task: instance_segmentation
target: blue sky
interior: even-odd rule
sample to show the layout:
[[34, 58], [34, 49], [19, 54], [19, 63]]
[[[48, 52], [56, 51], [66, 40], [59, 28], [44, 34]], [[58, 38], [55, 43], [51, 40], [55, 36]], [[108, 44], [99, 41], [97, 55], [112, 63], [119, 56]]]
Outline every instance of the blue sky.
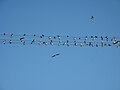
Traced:
[[[23, 46], [21, 45], [5, 45], [1, 44], [0, 47], [0, 90], [74, 90], [120, 90], [120, 58], [119, 60], [120, 52], [120, 48], [112, 47], [79, 47], [48, 46], [28, 45]], [[90, 35], [97, 35], [120, 36], [120, 0], [0, 0], [0, 33], [6, 33], [25, 34], [23, 33], [30, 34], [61, 35], [83, 36]], [[57, 58], [51, 58], [51, 56], [55, 53], [61, 53]], [[92, 21], [90, 18], [92, 14], [96, 18]]]

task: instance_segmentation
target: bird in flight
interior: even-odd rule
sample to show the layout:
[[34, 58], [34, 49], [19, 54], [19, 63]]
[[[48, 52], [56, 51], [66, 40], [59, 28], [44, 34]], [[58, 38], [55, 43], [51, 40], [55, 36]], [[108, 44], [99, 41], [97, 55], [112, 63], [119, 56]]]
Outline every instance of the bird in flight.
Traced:
[[61, 54], [58, 53], [56, 55], [55, 53], [52, 57], [52, 58], [57, 56]]
[[94, 16], [91, 16], [91, 19], [94, 19]]

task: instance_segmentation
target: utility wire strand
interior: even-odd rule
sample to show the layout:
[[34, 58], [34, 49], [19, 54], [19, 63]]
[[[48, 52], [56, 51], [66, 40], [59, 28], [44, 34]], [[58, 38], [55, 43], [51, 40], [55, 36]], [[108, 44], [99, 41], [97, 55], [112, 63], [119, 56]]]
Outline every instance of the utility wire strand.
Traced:
[[4, 34], [0, 34], [0, 44], [15, 44], [28, 45], [26, 44], [31, 45], [50, 45], [55, 46], [53, 45], [64, 46], [82, 46], [80, 47], [85, 46], [90, 46], [94, 47], [94, 46], [96, 47], [103, 46], [101, 47], [106, 46], [114, 46], [119, 47], [120, 45], [120, 37], [116, 36], [110, 37], [112, 36], [72, 36], [66, 35], [68, 36], [55, 35], [51, 36], [42, 34], [32, 34], [34, 35], [30, 34], [32, 35], [28, 34], [30, 35], [24, 34], [12, 34], [14, 33], [9, 34], [3, 33]]

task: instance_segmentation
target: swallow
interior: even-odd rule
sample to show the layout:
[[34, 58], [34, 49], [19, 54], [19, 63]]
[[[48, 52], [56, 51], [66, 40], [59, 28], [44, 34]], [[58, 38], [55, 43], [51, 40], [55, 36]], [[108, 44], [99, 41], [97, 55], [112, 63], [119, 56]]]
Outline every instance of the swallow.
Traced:
[[113, 42], [113, 44], [116, 44], [120, 42], [120, 41], [115, 41], [117, 42]]
[[52, 57], [52, 58], [57, 56], [61, 54], [54, 54]]
[[35, 41], [35, 40], [34, 38], [31, 43], [32, 45]]
[[91, 16], [91, 19], [94, 19], [94, 16]]
[[21, 41], [25, 38], [23, 37], [19, 39], [21, 40], [19, 41], [23, 42]]
[[11, 33], [10, 37], [14, 36], [13, 35], [13, 33]]

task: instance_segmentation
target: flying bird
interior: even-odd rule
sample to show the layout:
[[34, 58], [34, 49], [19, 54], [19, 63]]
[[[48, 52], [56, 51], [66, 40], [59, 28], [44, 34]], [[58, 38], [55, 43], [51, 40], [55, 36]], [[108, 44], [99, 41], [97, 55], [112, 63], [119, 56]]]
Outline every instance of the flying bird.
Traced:
[[91, 19], [94, 19], [94, 16], [91, 16]]
[[60, 55], [59, 52], [58, 54], [54, 54], [52, 57], [52, 58], [57, 56]]

